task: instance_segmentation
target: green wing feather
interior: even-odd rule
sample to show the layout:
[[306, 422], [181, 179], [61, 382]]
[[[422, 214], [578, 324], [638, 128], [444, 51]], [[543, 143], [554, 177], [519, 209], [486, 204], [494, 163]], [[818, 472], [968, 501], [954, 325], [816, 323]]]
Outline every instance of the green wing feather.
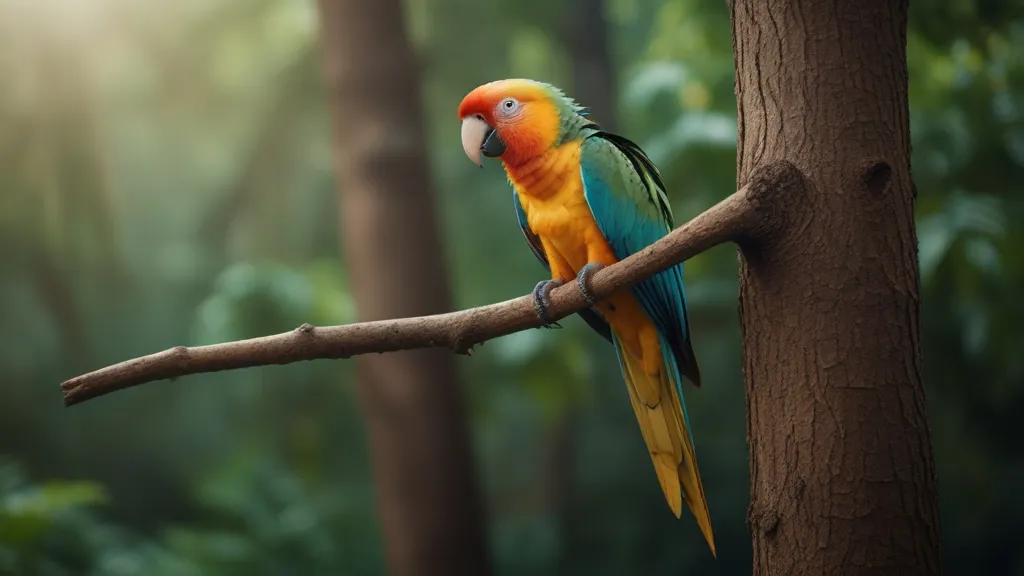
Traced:
[[[586, 136], [581, 147], [581, 171], [586, 199], [598, 226], [618, 258], [623, 259], [657, 241], [673, 228], [673, 218], [664, 183], [655, 165], [635, 143], [623, 137], [596, 129]], [[680, 263], [634, 286], [632, 292], [669, 344], [681, 372], [696, 385], [700, 386], [700, 376], [690, 338], [683, 279], [683, 264]]]
[[[613, 341], [633, 408], [667, 502], [675, 515], [680, 516], [683, 500], [689, 507], [714, 554], [715, 548], [708, 507], [697, 465], [690, 424], [682, 392], [682, 373], [699, 386], [700, 377], [690, 340], [682, 278], [683, 267], [680, 263], [634, 286], [630, 291], [659, 331], [660, 354], [665, 370], [650, 371], [645, 365], [647, 359], [625, 350], [613, 331]], [[637, 145], [626, 139], [603, 131], [595, 131], [585, 137], [581, 146], [581, 172], [586, 200], [599, 228], [620, 261], [657, 241], [672, 229], [672, 216], [662, 180], [655, 166]]]

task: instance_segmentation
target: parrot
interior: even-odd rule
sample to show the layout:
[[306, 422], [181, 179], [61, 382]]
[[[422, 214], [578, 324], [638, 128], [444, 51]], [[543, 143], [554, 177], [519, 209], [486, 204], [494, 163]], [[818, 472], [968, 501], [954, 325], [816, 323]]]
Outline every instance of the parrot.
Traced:
[[696, 460], [690, 425], [682, 393], [682, 376], [700, 388], [700, 373], [692, 345], [684, 290], [682, 262], [601, 301], [594, 299], [590, 286], [593, 274], [645, 248], [673, 229], [673, 217], [662, 176], [647, 154], [631, 140], [602, 129], [577, 102], [551, 84], [522, 78], [498, 80], [476, 87], [465, 96], [458, 107], [463, 150], [472, 162], [482, 168], [483, 157], [500, 159], [513, 190], [513, 202], [519, 225], [532, 252], [549, 271], [551, 278], [538, 282], [531, 294], [536, 312], [544, 326], [555, 327], [548, 313], [550, 290], [573, 280], [589, 306], [578, 313], [587, 324], [614, 347], [631, 404], [669, 508], [678, 519], [685, 500], [711, 550], [716, 555], [709, 512]]

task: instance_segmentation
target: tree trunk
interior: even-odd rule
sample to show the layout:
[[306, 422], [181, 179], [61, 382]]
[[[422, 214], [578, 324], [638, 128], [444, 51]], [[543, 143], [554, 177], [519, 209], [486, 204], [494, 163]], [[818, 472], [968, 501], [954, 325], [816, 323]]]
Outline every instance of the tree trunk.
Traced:
[[[360, 321], [429, 314], [449, 310], [451, 304], [427, 158], [420, 97], [419, 72], [406, 35], [403, 8], [400, 0], [320, 0], [319, 4], [339, 183], [343, 242]], [[444, 350], [421, 350], [358, 358], [359, 393], [369, 432], [378, 508], [383, 529], [389, 573], [401, 575], [485, 575], [489, 573], [480, 503], [453, 354]]]
[[562, 33], [571, 62], [572, 84], [572, 96], [589, 110], [592, 118], [606, 130], [616, 131], [616, 102], [617, 86], [614, 67], [612, 63], [608, 38], [609, 32], [606, 16], [605, 0], [569, 0], [565, 6]]
[[801, 195], [779, 192], [776, 207], [786, 223], [772, 236], [741, 246], [740, 311], [744, 345], [751, 479], [749, 522], [754, 544], [754, 574], [938, 574], [941, 570], [939, 519], [933, 459], [923, 386], [919, 322], [919, 285], [914, 214], [915, 192], [911, 178], [906, 61], [907, 0], [800, 2], [793, 0], [732, 0], [739, 133], [738, 181], [745, 184], [756, 168], [781, 160], [791, 162], [804, 176]]
[[[570, 0], [563, 15], [561, 34], [563, 45], [571, 60], [572, 97], [589, 109], [594, 120], [607, 130], [616, 130], [616, 91], [615, 74], [608, 43], [609, 29], [605, 14], [605, 0]], [[568, 499], [572, 486], [572, 476], [578, 444], [579, 409], [576, 403], [571, 403], [556, 417], [546, 438], [546, 450], [543, 469], [543, 490], [545, 507], [557, 520], [561, 552], [556, 563], [559, 572], [566, 572], [567, 562], [565, 546], [570, 537], [568, 533], [573, 524], [568, 516], [570, 512]]]

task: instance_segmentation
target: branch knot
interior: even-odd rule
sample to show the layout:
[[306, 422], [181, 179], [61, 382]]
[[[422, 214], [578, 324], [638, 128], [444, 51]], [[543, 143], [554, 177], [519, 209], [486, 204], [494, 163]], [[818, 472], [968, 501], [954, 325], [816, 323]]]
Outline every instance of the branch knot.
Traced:
[[763, 245], [774, 241], [789, 227], [793, 225], [793, 215], [802, 211], [792, 209], [808, 203], [809, 199], [808, 191], [809, 187], [808, 180], [799, 168], [789, 161], [779, 160], [758, 168], [753, 172], [746, 187], [748, 191], [748, 198], [752, 208], [751, 213], [752, 219], [748, 222], [738, 243], [745, 248]]

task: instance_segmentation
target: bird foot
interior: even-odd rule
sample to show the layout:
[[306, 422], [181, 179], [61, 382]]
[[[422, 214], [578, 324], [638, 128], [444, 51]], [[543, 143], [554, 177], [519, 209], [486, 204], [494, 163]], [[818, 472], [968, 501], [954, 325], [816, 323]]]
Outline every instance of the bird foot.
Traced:
[[548, 310], [550, 303], [549, 297], [551, 290], [564, 284], [564, 281], [552, 279], [540, 281], [535, 287], [532, 293], [534, 305], [535, 309], [545, 328], [561, 328], [560, 324], [551, 320]]
[[577, 281], [578, 287], [585, 300], [591, 307], [597, 304], [597, 300], [592, 294], [590, 285], [593, 274], [604, 268], [604, 265], [596, 262], [591, 262], [582, 267], [577, 276]]

